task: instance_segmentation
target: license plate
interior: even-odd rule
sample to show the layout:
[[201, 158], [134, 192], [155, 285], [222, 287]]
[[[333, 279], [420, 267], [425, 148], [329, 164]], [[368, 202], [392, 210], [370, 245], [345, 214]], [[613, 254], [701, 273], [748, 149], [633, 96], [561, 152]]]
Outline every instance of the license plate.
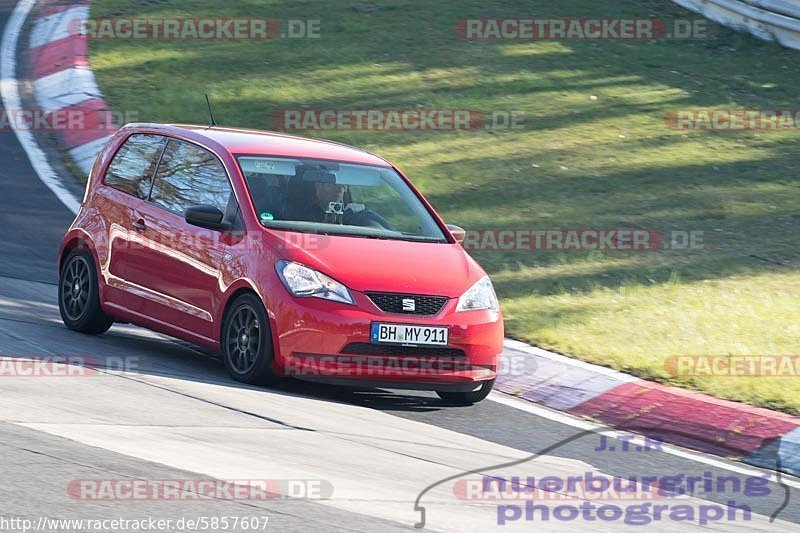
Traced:
[[371, 342], [381, 344], [402, 344], [423, 345], [446, 346], [448, 343], [448, 327], [424, 326], [395, 324], [373, 323], [371, 329]]

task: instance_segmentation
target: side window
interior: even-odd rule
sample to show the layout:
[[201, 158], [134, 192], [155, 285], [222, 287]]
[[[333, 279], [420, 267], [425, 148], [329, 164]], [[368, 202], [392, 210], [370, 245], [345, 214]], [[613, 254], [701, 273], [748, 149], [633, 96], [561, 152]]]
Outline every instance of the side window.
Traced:
[[225, 170], [221, 163], [213, 154], [192, 144], [172, 139], [168, 143], [157, 172], [151, 195], [151, 201], [164, 208], [182, 215], [185, 208], [203, 204], [215, 206], [225, 213], [228, 205], [232, 192]]
[[166, 138], [157, 135], [135, 134], [129, 137], [114, 157], [109, 167], [104, 180], [105, 184], [145, 200], [150, 192], [151, 179], [160, 155], [166, 143]]

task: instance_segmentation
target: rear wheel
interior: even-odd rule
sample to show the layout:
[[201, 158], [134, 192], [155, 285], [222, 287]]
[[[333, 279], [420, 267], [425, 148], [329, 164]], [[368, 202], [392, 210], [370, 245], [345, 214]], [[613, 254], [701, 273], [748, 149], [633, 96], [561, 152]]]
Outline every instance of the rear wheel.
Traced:
[[90, 252], [82, 251], [75, 251], [69, 254], [62, 267], [59, 279], [59, 308], [62, 320], [69, 329], [89, 334], [99, 334], [108, 330], [113, 323], [113, 319], [104, 314], [100, 306], [98, 281], [93, 258]]
[[270, 369], [273, 358], [272, 339], [265, 310], [259, 298], [252, 294], [244, 294], [236, 299], [229, 308], [223, 324], [221, 341], [224, 363], [230, 374], [235, 380], [251, 384], [268, 385], [277, 382], [280, 378]]
[[468, 405], [480, 402], [487, 397], [492, 390], [495, 382], [495, 380], [493, 379], [482, 383], [473, 390], [464, 392], [442, 391], [436, 391], [438, 396], [442, 399], [450, 403]]

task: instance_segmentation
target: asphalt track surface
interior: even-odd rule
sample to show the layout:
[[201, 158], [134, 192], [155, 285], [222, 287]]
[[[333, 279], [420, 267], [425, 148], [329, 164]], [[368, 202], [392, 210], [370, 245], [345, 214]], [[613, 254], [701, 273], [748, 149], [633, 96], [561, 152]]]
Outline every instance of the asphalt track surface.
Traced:
[[[40, 519], [172, 519], [171, 532], [179, 519], [268, 517], [267, 531], [376, 531], [413, 530], [421, 515], [414, 503], [421, 491], [427, 528], [438, 530], [640, 531], [643, 526], [650, 531], [800, 531], [800, 490], [770, 482], [765, 496], [732, 489], [697, 492], [685, 501], [699, 514], [700, 506], [731, 501], [752, 508], [751, 521], [721, 519], [703, 528], [694, 521], [663, 519], [644, 526], [626, 525], [619, 519], [526, 520], [524, 513], [504, 526], [498, 526], [498, 502], [465, 501], [455, 496], [459, 479], [475, 479], [481, 474], [463, 474], [473, 469], [496, 476], [566, 477], [591, 472], [624, 477], [668, 476], [735, 477], [744, 486], [758, 470], [732, 461], [696, 454], [688, 458], [651, 449], [600, 449], [600, 435], [492, 399], [470, 407], [447, 406], [431, 393], [331, 387], [288, 381], [273, 389], [252, 388], [229, 380], [219, 359], [180, 342], [128, 325], [116, 325], [105, 335], [94, 337], [68, 331], [60, 322], [56, 301], [56, 251], [73, 216], [38, 179], [12, 132], [0, 131], [0, 354], [7, 360], [75, 356], [94, 361], [100, 368], [72, 377], [0, 375], [0, 531], [20, 531], [8, 520], [25, 518], [38, 525]], [[113, 501], [76, 498], [68, 489], [81, 480], [211, 480], [317, 480], [334, 491], [327, 497], [227, 500], [158, 499]], [[93, 530], [85, 527], [45, 524], [41, 531]], [[216, 531], [250, 531], [240, 525]], [[4, 26], [10, 7], [5, 5], [0, 22]], [[520, 463], [509, 467], [492, 467], [512, 461]], [[632, 502], [606, 501], [622, 507]]]

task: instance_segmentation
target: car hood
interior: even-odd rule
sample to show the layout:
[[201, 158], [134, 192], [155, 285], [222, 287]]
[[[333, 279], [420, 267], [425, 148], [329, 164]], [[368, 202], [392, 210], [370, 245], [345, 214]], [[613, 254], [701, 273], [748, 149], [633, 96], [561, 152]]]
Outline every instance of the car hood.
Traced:
[[318, 270], [357, 291], [373, 291], [407, 293], [459, 297], [485, 274], [481, 267], [468, 255], [461, 245], [457, 244], [416, 242], [343, 236], [307, 235], [273, 230], [271, 234], [277, 238], [285, 259], [299, 262]]

